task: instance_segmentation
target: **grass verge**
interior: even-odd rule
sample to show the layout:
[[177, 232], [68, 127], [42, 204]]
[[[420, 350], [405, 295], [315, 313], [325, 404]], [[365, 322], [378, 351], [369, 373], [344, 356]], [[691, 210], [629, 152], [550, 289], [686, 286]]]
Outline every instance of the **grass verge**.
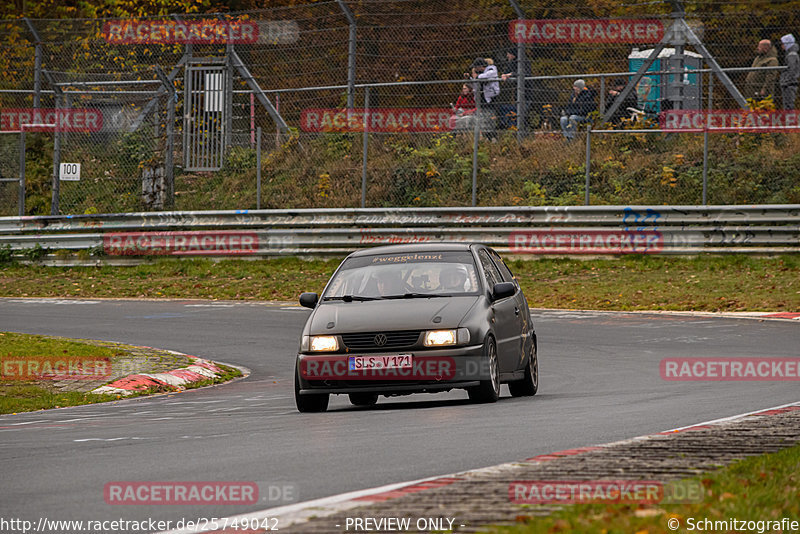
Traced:
[[[624, 310], [769, 311], [800, 311], [800, 255], [765, 257], [734, 255], [683, 257], [629, 256], [619, 258], [578, 260], [557, 258], [509, 261], [532, 307]], [[239, 300], [295, 300], [302, 291], [320, 292], [339, 263], [339, 259], [304, 261], [294, 257], [257, 260], [159, 259], [142, 265], [119, 267], [50, 267], [9, 263], [0, 266], [0, 297], [145, 298], [189, 298]]]
[[[82, 391], [66, 391], [55, 387], [53, 381], [45, 379], [30, 379], [26, 376], [20, 377], [20, 372], [24, 373], [17, 362], [21, 359], [27, 358], [38, 365], [44, 366], [48, 361], [51, 366], [56, 366], [58, 361], [89, 361], [104, 360], [117, 362], [129, 356], [123, 345], [116, 349], [96, 344], [54, 337], [4, 332], [0, 332], [0, 414], [15, 413], [120, 400], [121, 395], [106, 394], [100, 395]], [[189, 384], [183, 389], [193, 389], [227, 381], [242, 375], [238, 369], [223, 365], [216, 364], [223, 370], [223, 374], [214, 378]], [[136, 392], [125, 398], [178, 390], [173, 386]], [[109, 380], [91, 378], [90, 388], [101, 385]]]
[[[791, 532], [790, 528], [765, 522], [780, 521], [784, 518], [795, 522], [795, 530], [800, 520], [800, 474], [796, 468], [800, 463], [800, 445], [779, 452], [748, 458], [698, 478], [705, 492], [702, 502], [691, 504], [659, 505], [615, 504], [582, 504], [569, 506], [546, 517], [533, 517], [525, 514], [529, 509], [521, 508], [517, 519], [519, 526], [497, 527], [486, 531], [495, 534], [540, 534], [590, 532], [609, 534], [623, 533], [698, 532]], [[755, 522], [755, 528], [732, 525], [731, 519]], [[673, 528], [668, 526], [671, 519]]]

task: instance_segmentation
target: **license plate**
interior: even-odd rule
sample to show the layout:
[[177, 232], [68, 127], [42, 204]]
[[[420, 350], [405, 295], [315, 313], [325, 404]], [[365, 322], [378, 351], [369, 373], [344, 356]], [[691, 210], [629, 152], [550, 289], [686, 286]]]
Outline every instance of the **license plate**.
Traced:
[[380, 356], [353, 356], [348, 358], [348, 364], [349, 370], [353, 371], [379, 369], [408, 369], [412, 368], [412, 354], [400, 354], [402, 355]]

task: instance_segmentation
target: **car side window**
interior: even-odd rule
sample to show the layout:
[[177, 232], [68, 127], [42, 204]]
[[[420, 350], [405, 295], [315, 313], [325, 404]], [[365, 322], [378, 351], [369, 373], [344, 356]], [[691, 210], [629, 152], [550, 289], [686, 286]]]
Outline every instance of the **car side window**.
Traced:
[[513, 274], [504, 262], [496, 252], [492, 250], [491, 252], [491, 256], [495, 263], [502, 277], [504, 282], [511, 282], [518, 286], [519, 285]]
[[486, 251], [486, 250], [479, 250], [478, 256], [486, 276], [490, 291], [494, 285], [503, 281], [502, 277]]

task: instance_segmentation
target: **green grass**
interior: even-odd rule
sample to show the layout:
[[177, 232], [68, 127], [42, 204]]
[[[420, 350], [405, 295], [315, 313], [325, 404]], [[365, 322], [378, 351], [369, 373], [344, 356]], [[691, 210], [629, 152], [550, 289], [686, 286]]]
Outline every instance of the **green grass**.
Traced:
[[[0, 377], [0, 414], [15, 413], [120, 400], [121, 395], [102, 395], [72, 391], [60, 391], [48, 385], [46, 380], [17, 380]], [[40, 362], [44, 359], [53, 361], [68, 358], [124, 358], [127, 353], [123, 350], [117, 350], [93, 344], [61, 338], [6, 332], [0, 332], [0, 369], [6, 361], [27, 357], [34, 358]], [[185, 389], [192, 389], [228, 381], [243, 374], [238, 369], [218, 364], [224, 373], [217, 377], [187, 385]], [[163, 387], [134, 393], [126, 398], [176, 390], [170, 387]], [[13, 364], [10, 372], [14, 372]]]
[[0, 363], [7, 357], [32, 356], [42, 358], [88, 357], [109, 358], [119, 355], [121, 351], [116, 351], [109, 348], [61, 338], [8, 332], [0, 332]]
[[[704, 500], [695, 504], [651, 505], [629, 504], [582, 504], [569, 506], [548, 516], [535, 518], [529, 515], [531, 508], [521, 508], [517, 519], [518, 525], [511, 527], [497, 527], [486, 531], [498, 534], [538, 534], [594, 532], [608, 534], [625, 533], [702, 532], [686, 528], [690, 518], [694, 524], [707, 518], [711, 521], [721, 521], [727, 519], [774, 521], [785, 517], [800, 522], [800, 445], [775, 453], [752, 457], [697, 478], [705, 490]], [[680, 529], [670, 531], [666, 522], [674, 518], [680, 522]], [[705, 532], [745, 532], [734, 528], [714, 530], [713, 526]], [[781, 532], [770, 527], [760, 532]]]
[[0, 382], [0, 414], [10, 414], [47, 409], [98, 403], [118, 400], [120, 396], [106, 394], [102, 395], [78, 392], [56, 392], [31, 384], [10, 384], [6, 382]]
[[[628, 256], [617, 259], [569, 259], [511, 260], [509, 264], [519, 280], [531, 306], [539, 308], [569, 308], [615, 310], [773, 311], [800, 311], [800, 254], [773, 257], [754, 257], [745, 255], [684, 257]], [[302, 291], [320, 292], [340, 259], [306, 261], [294, 258], [277, 258], [260, 260], [158, 259], [146, 264], [122, 267], [49, 267], [8, 263], [0, 266], [0, 297], [147, 298], [185, 298], [251, 300], [296, 300]]]

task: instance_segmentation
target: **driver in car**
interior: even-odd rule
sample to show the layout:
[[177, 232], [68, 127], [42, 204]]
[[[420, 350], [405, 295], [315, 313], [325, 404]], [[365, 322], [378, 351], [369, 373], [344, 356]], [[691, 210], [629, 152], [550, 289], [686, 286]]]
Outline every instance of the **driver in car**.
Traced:
[[377, 288], [380, 296], [396, 295], [404, 293], [404, 284], [400, 273], [396, 272], [389, 272], [381, 275], [377, 280]]
[[447, 292], [464, 292], [467, 279], [467, 275], [461, 267], [455, 266], [448, 266], [441, 270], [439, 277], [440, 285], [440, 289]]

